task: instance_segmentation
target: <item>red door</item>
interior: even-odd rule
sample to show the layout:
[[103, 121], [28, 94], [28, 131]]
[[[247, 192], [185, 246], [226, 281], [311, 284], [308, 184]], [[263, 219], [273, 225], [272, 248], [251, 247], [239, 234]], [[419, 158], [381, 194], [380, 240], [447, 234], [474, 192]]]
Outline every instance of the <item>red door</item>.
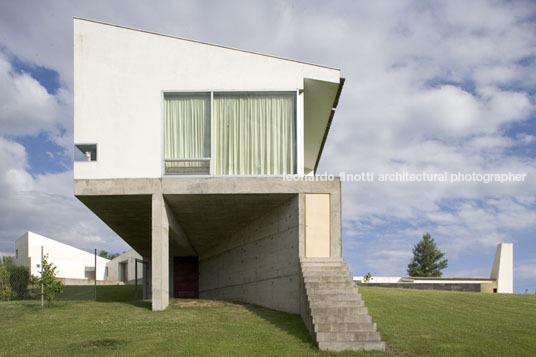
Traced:
[[198, 264], [198, 257], [174, 257], [174, 298], [199, 298], [199, 288], [198, 277], [199, 273]]

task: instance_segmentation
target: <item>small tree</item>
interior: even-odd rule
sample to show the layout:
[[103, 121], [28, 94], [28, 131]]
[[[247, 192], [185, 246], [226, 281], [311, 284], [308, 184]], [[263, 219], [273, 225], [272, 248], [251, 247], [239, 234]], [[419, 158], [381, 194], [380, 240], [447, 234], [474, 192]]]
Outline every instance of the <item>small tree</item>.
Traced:
[[29, 295], [28, 286], [30, 283], [30, 275], [29, 268], [24, 266], [6, 265], [7, 269], [9, 273], [9, 280], [13, 299], [20, 299], [20, 300], [28, 298]]
[[108, 258], [108, 252], [105, 250], [100, 250], [99, 256], [104, 258]]
[[43, 293], [44, 297], [47, 301], [48, 305], [55, 299], [56, 295], [63, 293], [63, 284], [55, 278], [57, 268], [53, 264], [48, 262], [48, 254], [43, 256], [42, 269], [42, 273], [40, 281], [43, 285], [44, 289]]
[[436, 246], [434, 240], [429, 233], [423, 235], [422, 240], [415, 245], [413, 249], [413, 257], [407, 268], [407, 273], [413, 277], [441, 277], [442, 273], [441, 270], [448, 267], [448, 259], [443, 259], [444, 255]]
[[6, 266], [0, 265], [0, 301], [9, 301], [11, 296], [10, 279], [10, 274]]

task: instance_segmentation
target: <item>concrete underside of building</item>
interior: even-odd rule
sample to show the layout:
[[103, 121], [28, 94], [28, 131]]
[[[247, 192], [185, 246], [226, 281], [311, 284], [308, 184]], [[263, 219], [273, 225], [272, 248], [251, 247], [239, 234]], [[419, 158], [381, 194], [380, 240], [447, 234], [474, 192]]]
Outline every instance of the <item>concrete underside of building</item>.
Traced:
[[[284, 312], [300, 314], [313, 337], [322, 349], [334, 350], [355, 349], [383, 349], [384, 346], [341, 256], [341, 198], [339, 181], [284, 181], [282, 177], [190, 178], [75, 180], [75, 195], [149, 262], [145, 297], [152, 299], [153, 310], [165, 310], [170, 298], [191, 297], [232, 300], [256, 304]], [[307, 198], [311, 195], [329, 197], [327, 223], [329, 245], [319, 250], [313, 250], [318, 243], [307, 235], [306, 217], [312, 217], [306, 211]], [[339, 291], [339, 295], [331, 293], [329, 284]]]

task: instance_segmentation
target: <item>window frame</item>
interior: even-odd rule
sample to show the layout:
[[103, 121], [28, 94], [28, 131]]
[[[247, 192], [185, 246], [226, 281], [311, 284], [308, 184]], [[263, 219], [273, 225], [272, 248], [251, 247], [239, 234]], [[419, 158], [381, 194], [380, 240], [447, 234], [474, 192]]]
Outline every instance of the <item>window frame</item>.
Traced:
[[[232, 89], [210, 90], [161, 90], [161, 176], [167, 178], [196, 178], [219, 177], [283, 177], [289, 175], [297, 175], [299, 171], [298, 157], [303, 153], [299, 153], [298, 141], [301, 134], [297, 131], [303, 129], [303, 125], [300, 126], [298, 116], [298, 104], [300, 96], [300, 89], [295, 88], [293, 89], [260, 89], [254, 90]], [[293, 172], [288, 174], [252, 175], [214, 175], [214, 118], [213, 112], [214, 100], [214, 94], [249, 94], [251, 93], [294, 93], [294, 128], [293, 147], [294, 163]], [[209, 173], [205, 175], [201, 174], [190, 175], [166, 174], [165, 169], [166, 160], [172, 160], [164, 158], [165, 136], [165, 107], [164, 103], [166, 95], [172, 95], [175, 94], [210, 94], [210, 158], [196, 158], [199, 160], [208, 160], [210, 164]], [[183, 159], [172, 159], [178, 161], [196, 160], [187, 158]]]

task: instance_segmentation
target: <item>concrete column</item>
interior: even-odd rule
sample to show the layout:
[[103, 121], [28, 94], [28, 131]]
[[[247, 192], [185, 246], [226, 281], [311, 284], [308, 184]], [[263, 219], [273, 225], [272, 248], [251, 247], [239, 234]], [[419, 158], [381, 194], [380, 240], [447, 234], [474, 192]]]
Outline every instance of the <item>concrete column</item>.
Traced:
[[147, 264], [143, 264], [143, 298], [144, 300], [151, 299], [152, 295], [151, 286], [151, 268], [150, 257], [143, 257], [143, 261], [148, 262], [150, 262]]
[[169, 223], [162, 193], [154, 193], [152, 196], [152, 256], [151, 263], [152, 307], [152, 311], [160, 311], [165, 309], [169, 304]]

